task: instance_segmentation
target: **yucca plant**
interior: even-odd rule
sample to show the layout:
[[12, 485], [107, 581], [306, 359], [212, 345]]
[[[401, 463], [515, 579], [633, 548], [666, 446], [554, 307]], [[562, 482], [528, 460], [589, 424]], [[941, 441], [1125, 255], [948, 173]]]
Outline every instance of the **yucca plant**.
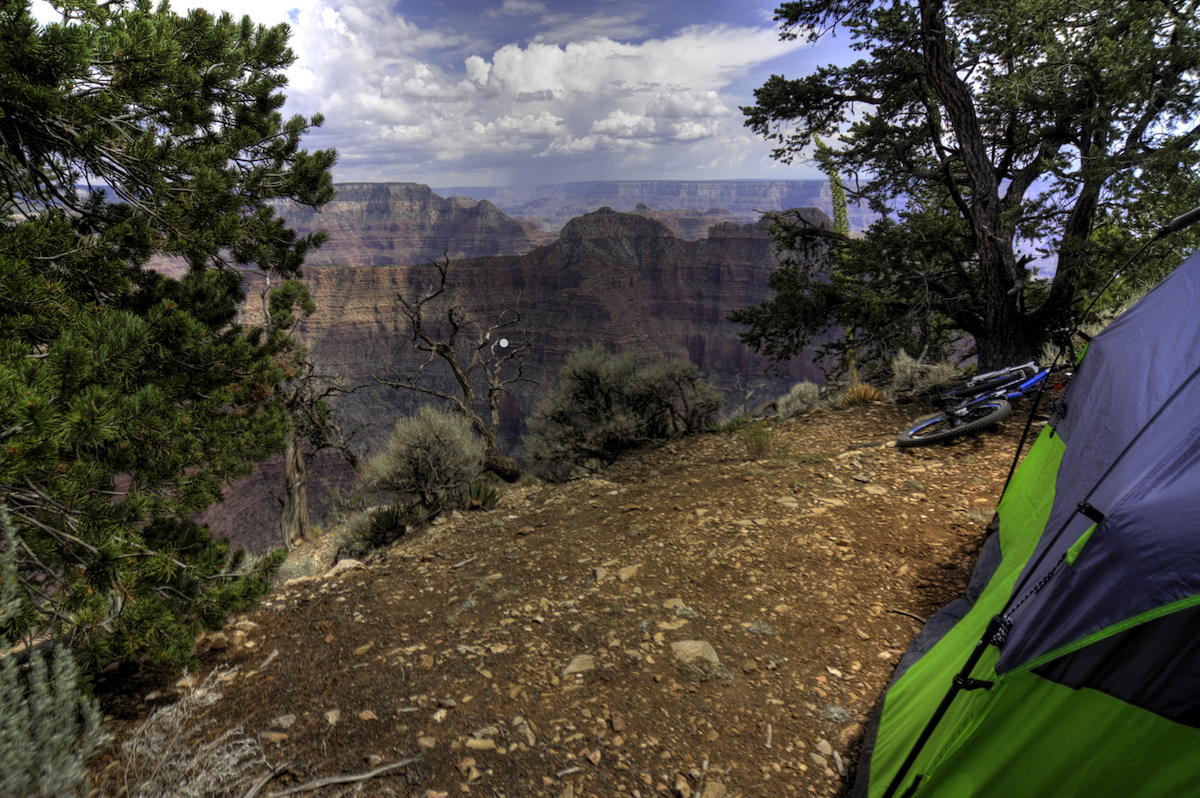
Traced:
[[496, 487], [481, 479], [476, 479], [469, 484], [467, 510], [490, 510], [495, 508], [500, 497], [500, 492]]

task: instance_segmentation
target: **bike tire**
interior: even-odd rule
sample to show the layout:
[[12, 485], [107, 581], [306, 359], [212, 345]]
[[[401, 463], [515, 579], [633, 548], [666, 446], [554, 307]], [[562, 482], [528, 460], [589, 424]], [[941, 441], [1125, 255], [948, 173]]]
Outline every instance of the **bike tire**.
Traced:
[[918, 423], [898, 436], [897, 447], [912, 447], [928, 445], [978, 431], [997, 423], [1011, 413], [1012, 405], [1004, 399], [990, 399], [972, 407], [966, 417], [960, 418], [942, 413]]

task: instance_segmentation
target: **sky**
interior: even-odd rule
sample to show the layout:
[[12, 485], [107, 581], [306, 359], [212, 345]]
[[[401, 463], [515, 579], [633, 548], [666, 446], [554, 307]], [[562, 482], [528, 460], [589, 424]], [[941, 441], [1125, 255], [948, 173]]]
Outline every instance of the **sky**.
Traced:
[[804, 41], [780, 41], [770, 0], [266, 0], [174, 0], [176, 12], [192, 6], [249, 15], [259, 24], [290, 23], [297, 61], [289, 71], [285, 114], [324, 114], [325, 125], [305, 140], [308, 150], [335, 147], [339, 152], [334, 181], [417, 182], [435, 186], [508, 186], [594, 180], [820, 179], [820, 173], [810, 167], [781, 165], [770, 158], [771, 146], [744, 127], [740, 106], [753, 104], [753, 91], [774, 73], [796, 77], [829, 60]]

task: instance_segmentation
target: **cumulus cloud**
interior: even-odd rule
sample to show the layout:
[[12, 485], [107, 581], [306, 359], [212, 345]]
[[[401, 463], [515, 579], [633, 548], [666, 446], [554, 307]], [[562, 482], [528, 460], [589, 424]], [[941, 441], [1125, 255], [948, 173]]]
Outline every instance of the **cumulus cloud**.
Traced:
[[[558, 0], [497, 0], [474, 20], [452, 17], [432, 0], [261, 0], [251, 12], [256, 22], [290, 21], [297, 62], [289, 71], [287, 112], [324, 113], [327, 125], [313, 136], [308, 146], [336, 146], [340, 154], [335, 180], [411, 180], [446, 185], [445, 174], [514, 173], [532, 158], [543, 164], [561, 162], [567, 179], [590, 179], [628, 170], [633, 174], [657, 173], [672, 164], [694, 163], [730, 176], [743, 168], [759, 169], [769, 147], [745, 131], [737, 107], [751, 102], [747, 88], [765, 63], [808, 46], [804, 42], [780, 41], [777, 29], [747, 13], [747, 25], [695, 24], [671, 28], [643, 4], [614, 0], [586, 14], [562, 12]], [[600, 171], [594, 175], [579, 174], [581, 162]], [[233, 0], [203, 0], [210, 10]]]

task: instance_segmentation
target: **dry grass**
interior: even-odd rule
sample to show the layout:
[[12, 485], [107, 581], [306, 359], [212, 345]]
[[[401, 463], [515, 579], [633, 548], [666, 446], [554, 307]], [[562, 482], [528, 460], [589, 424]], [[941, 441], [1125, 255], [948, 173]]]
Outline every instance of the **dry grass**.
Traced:
[[234, 673], [235, 668], [221, 668], [215, 670], [197, 687], [178, 701], [153, 713], [122, 746], [125, 793], [132, 798], [160, 798], [164, 796], [191, 798], [243, 795], [255, 781], [271, 770], [258, 740], [244, 734], [241, 725], [213, 734], [208, 712], [222, 697], [220, 689], [224, 681]]
[[887, 396], [883, 391], [870, 384], [856, 382], [847, 387], [842, 393], [839, 400], [841, 407], [846, 408], [865, 405], [885, 400]]

